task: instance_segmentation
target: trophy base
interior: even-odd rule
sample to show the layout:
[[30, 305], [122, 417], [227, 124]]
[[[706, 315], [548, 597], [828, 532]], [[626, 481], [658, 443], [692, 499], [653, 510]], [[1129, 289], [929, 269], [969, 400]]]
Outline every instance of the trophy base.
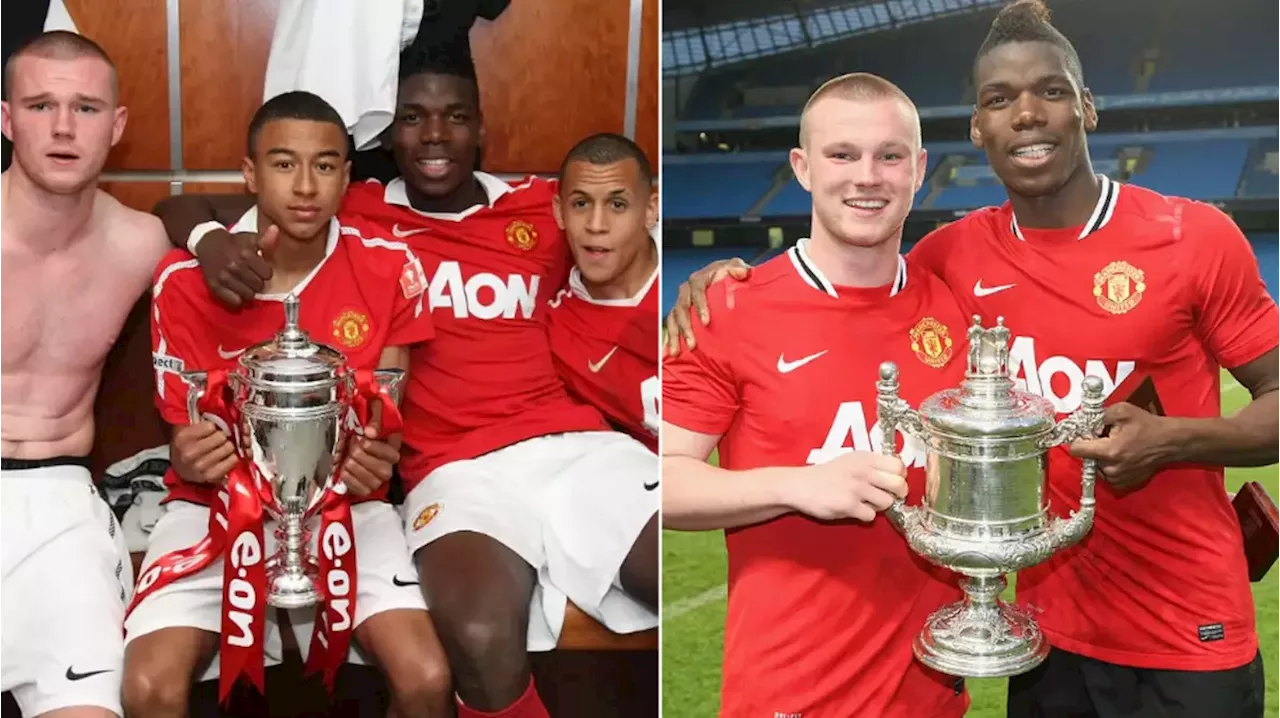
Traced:
[[[1000, 601], [990, 594], [991, 602], [976, 600], [969, 587], [976, 579], [967, 579], [962, 583], [968, 595], [964, 602], [946, 605], [931, 615], [924, 629], [913, 642], [914, 653], [922, 663], [944, 674], [974, 678], [1007, 677], [1024, 673], [1038, 666], [1047, 656], [1049, 647], [1037, 625], [1028, 612], [1017, 606]], [[1004, 577], [989, 580], [1004, 585]]]
[[317, 586], [319, 574], [317, 565], [304, 565], [302, 571], [296, 573], [282, 570], [274, 575], [271, 570], [274, 566], [268, 565], [268, 581], [267, 604], [279, 609], [294, 609], [310, 607], [319, 603], [323, 598]]

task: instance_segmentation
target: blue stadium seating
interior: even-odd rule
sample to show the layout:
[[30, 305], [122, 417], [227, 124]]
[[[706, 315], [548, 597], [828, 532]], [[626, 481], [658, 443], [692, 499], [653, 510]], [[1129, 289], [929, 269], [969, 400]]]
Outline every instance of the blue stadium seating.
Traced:
[[[1121, 150], [1142, 150], [1147, 161], [1126, 181], [1167, 194], [1214, 201], [1238, 197], [1277, 197], [1277, 142], [1274, 128], [1245, 128], [1241, 129], [1148, 134], [1091, 134], [1089, 147], [1096, 171], [1118, 177]], [[738, 218], [767, 194], [778, 171], [785, 167], [786, 155], [781, 151], [735, 155], [712, 155], [674, 158], [664, 168], [664, 216], [671, 220], [702, 218]], [[930, 143], [927, 181], [916, 197], [917, 209], [963, 210], [1004, 202], [1004, 192], [981, 154], [965, 143]], [[804, 216], [810, 213], [810, 196], [792, 179], [760, 210], [761, 217]], [[945, 158], [955, 156], [964, 160], [952, 178], [932, 176]], [[934, 182], [944, 188], [928, 202]]]
[[[1274, 31], [1277, 24], [1277, 3], [1254, 0], [1134, 0], [1105, 3], [1105, 10], [1094, 0], [1058, 0], [1052, 4], [1055, 25], [1076, 43], [1088, 84], [1095, 95], [1131, 95], [1135, 93], [1192, 90], [1261, 85], [1275, 87], [1280, 80]], [[922, 108], [967, 104], [966, 84], [974, 53], [988, 30], [995, 11], [987, 10], [857, 36], [818, 47], [739, 63], [703, 74], [679, 115], [685, 119], [722, 119], [794, 114], [799, 107], [751, 106], [735, 99], [738, 86], [770, 87], [803, 85], [811, 89], [824, 79], [843, 72], [866, 71], [882, 75], [900, 85]]]
[[1276, 197], [1278, 192], [1277, 164], [1280, 159], [1275, 138], [1257, 140], [1252, 148], [1242, 183], [1243, 189], [1241, 197]]
[[770, 186], [774, 175], [781, 166], [778, 161], [766, 162], [718, 164], [687, 164], [670, 173], [664, 172], [662, 192], [664, 215], [679, 219], [714, 217], [738, 217], [744, 215]]

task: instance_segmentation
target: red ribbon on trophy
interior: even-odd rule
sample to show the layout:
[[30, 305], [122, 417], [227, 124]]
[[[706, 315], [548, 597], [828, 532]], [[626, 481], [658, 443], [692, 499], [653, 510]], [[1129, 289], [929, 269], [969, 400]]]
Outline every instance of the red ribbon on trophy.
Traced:
[[[219, 555], [225, 555], [220, 656], [219, 702], [225, 702], [237, 680], [243, 675], [261, 694], [265, 688], [264, 644], [268, 585], [263, 535], [264, 510], [277, 504], [267, 483], [253, 473], [248, 462], [241, 457], [229, 474], [211, 509], [207, 536], [196, 545], [161, 556], [140, 576], [126, 616], [151, 594], [176, 580], [203, 570]], [[361, 440], [374, 406], [381, 406], [380, 439], [401, 430], [402, 418], [389, 391], [379, 385], [375, 371], [354, 371], [355, 385], [350, 401], [350, 432], [340, 452], [333, 478], [314, 510], [320, 514], [319, 556], [320, 602], [307, 664], [307, 674], [322, 673], [326, 687], [332, 692], [337, 671], [346, 659], [354, 624], [356, 588], [356, 555], [350, 503], [341, 475], [352, 441]], [[208, 371], [206, 387], [196, 402], [199, 415], [222, 422], [237, 447], [241, 446], [240, 415], [228, 397], [227, 371]]]
[[391, 393], [379, 385], [375, 372], [367, 370], [354, 371], [355, 386], [351, 399], [350, 432], [338, 462], [334, 480], [317, 508], [321, 516], [318, 546], [319, 574], [323, 599], [317, 609], [317, 616], [305, 670], [306, 675], [322, 673], [326, 688], [332, 692], [338, 668], [345, 662], [355, 621], [355, 602], [357, 591], [356, 552], [349, 497], [340, 476], [353, 442], [363, 440], [363, 428], [368, 426], [375, 406], [381, 406], [378, 439], [399, 432], [402, 426], [401, 416]]

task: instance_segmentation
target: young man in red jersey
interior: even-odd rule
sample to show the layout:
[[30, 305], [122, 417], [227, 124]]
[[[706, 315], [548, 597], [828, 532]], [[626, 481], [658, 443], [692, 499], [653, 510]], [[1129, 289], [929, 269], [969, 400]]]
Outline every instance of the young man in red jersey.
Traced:
[[[212, 420], [189, 424], [186, 386], [177, 372], [233, 368], [247, 347], [272, 339], [284, 324], [283, 299], [292, 294], [300, 301], [299, 327], [317, 341], [340, 349], [353, 369], [407, 368], [409, 350], [433, 337], [434, 331], [421, 286], [397, 280], [421, 274], [416, 255], [404, 243], [364, 237], [333, 219], [348, 181], [347, 140], [340, 116], [322, 98], [298, 91], [273, 98], [260, 108], [251, 123], [243, 174], [257, 204], [241, 216], [234, 229], [271, 235], [273, 247], [266, 260], [275, 271], [260, 293], [236, 310], [227, 310], [210, 295], [194, 258], [184, 250], [173, 250], [157, 269], [153, 293], [152, 328], [158, 407], [173, 430], [166, 511], [152, 531], [139, 585], [146, 586], [149, 569], [169, 553], [196, 545], [209, 533], [211, 507], [237, 456], [231, 439]], [[356, 557], [353, 639], [388, 677], [394, 716], [451, 715], [448, 666], [416, 583], [416, 574], [396, 509], [386, 501], [387, 483], [398, 456], [398, 436], [378, 440], [373, 424], [354, 443], [342, 474], [352, 498], [351, 520]], [[218, 555], [210, 566], [160, 585], [136, 604], [126, 620], [124, 706], [130, 716], [185, 716], [191, 682], [218, 676], [219, 631], [223, 624], [223, 562]], [[295, 612], [290, 615], [303, 651], [311, 644], [315, 612]], [[269, 663], [280, 660], [279, 629], [270, 611], [267, 636], [260, 636]], [[274, 539], [266, 538], [262, 556], [274, 553]], [[347, 660], [365, 662], [353, 649]]]
[[[1237, 517], [1223, 488], [1223, 466], [1262, 466], [1277, 461], [1277, 305], [1269, 298], [1246, 238], [1229, 218], [1210, 205], [1160, 194], [1094, 174], [1085, 137], [1098, 118], [1074, 48], [1050, 23], [1042, 2], [1022, 0], [999, 13], [975, 63], [978, 92], [970, 133], [1009, 192], [1009, 204], [978, 211], [925, 237], [909, 256], [942, 276], [969, 312], [1003, 316], [1014, 333], [1010, 364], [1020, 387], [1048, 398], [1062, 414], [1077, 409], [1084, 375], [1098, 375], [1113, 395], [1104, 419], [1109, 435], [1052, 451], [1048, 465], [1051, 510], [1064, 516], [1079, 505], [1080, 457], [1098, 458], [1107, 483], [1098, 486], [1094, 530], [1078, 546], [1018, 575], [1019, 601], [1041, 609], [1037, 619], [1054, 649], [1039, 668], [1009, 681], [1010, 717], [1141, 716], [1259, 716], [1263, 710], [1264, 684], [1252, 596]], [[1219, 375], [1224, 366], [1250, 393], [1253, 401], [1234, 416], [1221, 417]], [[1148, 381], [1164, 409], [1160, 417], [1124, 401]]]
[[[887, 518], [877, 517], [898, 495], [918, 504], [924, 481], [924, 451], [915, 439], [905, 442], [901, 460], [880, 454], [875, 416], [878, 365], [891, 360], [900, 366], [903, 397], [913, 404], [964, 379], [966, 321], [946, 287], [933, 275], [904, 261], [899, 253], [903, 224], [927, 167], [915, 106], [895, 85], [873, 75], [853, 74], [833, 79], [814, 92], [801, 117], [800, 147], [790, 153], [795, 176], [813, 197], [812, 236], [753, 271], [747, 282], [716, 284], [707, 299], [717, 321], [695, 329], [699, 349], [663, 361], [663, 526], [681, 530], [725, 530], [729, 569], [721, 715], [878, 716], [882, 718], [962, 717], [969, 703], [961, 680], [935, 672], [914, 659], [911, 644], [932, 611], [961, 597], [955, 577], [915, 555]], [[705, 461], [718, 445], [719, 468]]]
[[[451, 57], [447, 54], [417, 58], [402, 68], [397, 111], [387, 138], [402, 176], [385, 185], [370, 181], [349, 188], [340, 215], [364, 236], [387, 234], [412, 244], [424, 264], [427, 300], [438, 336], [426, 347], [412, 352], [404, 405], [404, 451], [399, 467], [407, 489], [404, 511], [406, 537], [418, 564], [424, 595], [450, 660], [461, 718], [499, 713], [507, 718], [547, 715], [533, 683], [528, 651], [554, 649], [568, 600], [618, 633], [644, 630], [657, 625], [657, 492], [648, 489], [658, 475], [657, 457], [642, 444], [610, 428], [598, 411], [571, 398], [557, 374], [543, 317], [552, 292], [567, 282], [572, 257], [551, 213], [555, 184], [533, 177], [515, 186], [475, 169], [483, 138], [478, 89], [470, 57]], [[189, 203], [166, 219], [172, 241], [198, 240], [200, 264], [214, 294], [236, 304], [272, 274], [259, 255], [263, 238], [195, 224], [210, 217]]]
[[[557, 224], [565, 231], [575, 262], [567, 284], [551, 301], [548, 319], [551, 344], [559, 373], [575, 396], [596, 407], [613, 423], [656, 452], [659, 420], [658, 347], [658, 301], [659, 251], [652, 234], [658, 218], [658, 195], [648, 160], [636, 144], [623, 136], [605, 133], [584, 139], [569, 152], [562, 165], [558, 191], [553, 200]], [[656, 475], [649, 485], [657, 489]]]

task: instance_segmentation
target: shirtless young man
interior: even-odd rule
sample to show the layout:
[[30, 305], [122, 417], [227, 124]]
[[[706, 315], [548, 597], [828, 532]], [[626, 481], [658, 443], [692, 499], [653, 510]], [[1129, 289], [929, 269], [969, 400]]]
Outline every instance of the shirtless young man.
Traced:
[[3, 197], [2, 272], [3, 337], [0, 418], [0, 538], [3, 603], [0, 613], [0, 690], [12, 691], [24, 715], [62, 718], [119, 715], [125, 598], [132, 585], [132, 572], [122, 533], [94, 487], [87, 460], [94, 438], [93, 407], [105, 359], [132, 307], [148, 288], [151, 274], [169, 244], [158, 219], [129, 209], [96, 188], [99, 173], [126, 125], [126, 109], [117, 105], [116, 69], [99, 46], [71, 32], [42, 34], [15, 52], [5, 67], [7, 94], [0, 108], [4, 135], [14, 143], [14, 162], [0, 180]]

